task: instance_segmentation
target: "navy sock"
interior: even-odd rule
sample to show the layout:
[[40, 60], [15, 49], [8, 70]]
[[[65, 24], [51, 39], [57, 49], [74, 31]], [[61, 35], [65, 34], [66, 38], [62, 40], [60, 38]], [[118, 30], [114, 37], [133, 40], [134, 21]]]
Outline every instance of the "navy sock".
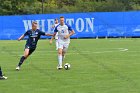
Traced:
[[2, 76], [2, 71], [0, 66], [0, 76]]
[[26, 58], [23, 56], [22, 56], [18, 65], [19, 66], [21, 66]]

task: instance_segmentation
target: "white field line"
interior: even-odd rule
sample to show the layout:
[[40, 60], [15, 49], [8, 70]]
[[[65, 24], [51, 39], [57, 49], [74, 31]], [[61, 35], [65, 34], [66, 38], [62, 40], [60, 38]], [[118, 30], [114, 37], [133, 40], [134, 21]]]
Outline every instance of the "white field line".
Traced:
[[115, 39], [117, 40], [113, 39], [115, 40], [108, 40], [110, 41], [114, 42], [112, 41], [120, 42], [120, 41], [124, 42], [127, 41], [125, 42], [132, 41], [134, 40], [132, 39], [133, 40], [129, 39], [131, 40], [126, 39], [128, 40], [124, 39]]
[[[68, 51], [67, 55], [73, 55], [86, 54], [99, 54], [106, 53], [119, 52], [127, 52], [125, 51], [130, 52], [137, 52], [135, 51], [128, 51], [128, 49], [126, 48], [109, 48], [112, 50], [108, 50], [104, 51], [103, 50], [99, 51], [80, 51], [80, 53], [75, 51], [69, 51], [71, 52]], [[40, 55], [41, 56], [42, 55], [57, 55], [57, 51], [37, 51], [39, 50], [35, 51], [35, 53], [42, 52]], [[10, 53], [17, 54], [17, 55], [22, 52], [20, 52], [14, 51]], [[6, 53], [8, 52], [4, 52], [4, 51], [1, 53]], [[23, 55], [18, 55], [21, 56]], [[31, 55], [34, 56], [36, 55]], [[45, 52], [47, 53], [44, 53]], [[52, 54], [52, 53], [53, 53], [54, 54]]]

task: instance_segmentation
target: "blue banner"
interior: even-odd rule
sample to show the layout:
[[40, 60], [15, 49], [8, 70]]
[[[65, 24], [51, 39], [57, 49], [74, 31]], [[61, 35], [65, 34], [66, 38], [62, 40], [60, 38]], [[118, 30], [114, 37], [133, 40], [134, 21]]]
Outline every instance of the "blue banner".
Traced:
[[[140, 36], [140, 19], [139, 14], [140, 16], [140, 11], [135, 11], [131, 12], [98, 12], [82, 13], [78, 13], [60, 14], [48, 14], [30, 15], [11, 16], [0, 16], [0, 38], [1, 40], [5, 39], [14, 40], [16, 39], [24, 33], [29, 29], [31, 29], [31, 25], [32, 21], [37, 21], [38, 23], [38, 29], [39, 29], [48, 33], [53, 33], [52, 26], [54, 23], [54, 19], [57, 18], [59, 19], [60, 16], [64, 16], [65, 18], [66, 23], [67, 23], [72, 26], [73, 29], [75, 30], [76, 34], [72, 36], [72, 38], [93, 37], [118, 37], [123, 36], [125, 37]], [[47, 38], [49, 37], [44, 37]]]

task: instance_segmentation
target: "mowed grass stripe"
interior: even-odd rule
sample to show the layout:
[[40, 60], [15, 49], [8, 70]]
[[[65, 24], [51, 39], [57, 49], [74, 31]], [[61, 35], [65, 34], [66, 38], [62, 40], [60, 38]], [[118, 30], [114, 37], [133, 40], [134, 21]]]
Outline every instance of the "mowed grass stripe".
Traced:
[[[139, 52], [140, 50], [140, 39], [72, 39], [69, 49], [64, 62], [67, 62], [71, 64], [71, 70], [65, 70], [59, 71], [56, 69], [57, 63], [57, 52], [55, 49], [55, 43], [49, 45], [49, 40], [40, 40], [37, 48], [35, 52], [26, 60], [21, 69], [21, 71], [15, 71], [15, 68], [18, 62], [20, 57], [23, 53], [24, 48], [25, 40], [20, 42], [16, 41], [0, 41], [0, 51], [1, 49], [0, 64], [4, 72], [9, 78], [5, 81], [0, 81], [0, 91], [3, 93], [19, 93], [17, 92], [24, 93], [60, 93], [58, 92], [65, 93], [139, 93], [140, 91], [139, 86], [140, 88], [140, 62], [139, 64], [140, 56]], [[120, 51], [121, 48], [128, 49], [127, 51]]]

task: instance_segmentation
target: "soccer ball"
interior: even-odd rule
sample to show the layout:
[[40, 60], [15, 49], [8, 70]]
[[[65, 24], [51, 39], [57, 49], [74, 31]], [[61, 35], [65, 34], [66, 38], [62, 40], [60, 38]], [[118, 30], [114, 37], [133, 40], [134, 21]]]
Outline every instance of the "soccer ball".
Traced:
[[71, 69], [70, 68], [70, 64], [69, 63], [65, 63], [64, 66], [65, 70]]

